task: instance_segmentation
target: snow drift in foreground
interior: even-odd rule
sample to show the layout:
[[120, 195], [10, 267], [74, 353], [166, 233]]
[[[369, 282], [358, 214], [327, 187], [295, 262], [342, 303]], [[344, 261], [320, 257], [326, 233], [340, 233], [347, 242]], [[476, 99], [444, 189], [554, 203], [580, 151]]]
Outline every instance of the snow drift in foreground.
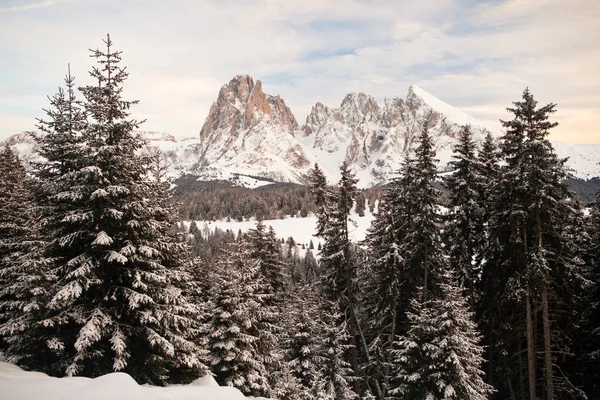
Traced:
[[136, 383], [131, 376], [124, 373], [113, 373], [93, 379], [81, 377], [55, 378], [42, 373], [25, 371], [14, 365], [0, 361], [0, 399], [5, 400], [66, 400], [70, 399], [87, 400], [158, 400], [162, 399], [177, 400], [231, 400], [246, 399], [238, 389], [227, 387], [219, 387], [212, 378], [208, 377], [201, 378], [188, 385], [183, 386], [177, 385], [165, 387], [141, 386]]

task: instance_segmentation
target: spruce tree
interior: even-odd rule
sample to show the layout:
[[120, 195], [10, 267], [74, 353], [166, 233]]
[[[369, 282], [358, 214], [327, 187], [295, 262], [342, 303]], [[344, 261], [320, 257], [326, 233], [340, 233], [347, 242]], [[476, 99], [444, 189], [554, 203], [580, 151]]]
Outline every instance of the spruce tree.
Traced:
[[378, 212], [367, 237], [369, 265], [363, 282], [364, 292], [377, 294], [365, 300], [366, 313], [370, 321], [367, 334], [373, 356], [369, 368], [373, 391], [380, 399], [387, 398], [395, 362], [392, 356], [392, 346], [397, 335], [406, 334], [410, 324], [406, 317], [411, 300], [420, 294], [422, 303], [439, 296], [438, 285], [447, 269], [447, 263], [441, 236], [439, 207], [439, 192], [432, 186], [436, 178], [435, 153], [425, 122], [414, 156], [407, 154], [401, 169], [390, 185], [390, 189], [381, 200]]
[[35, 336], [41, 335], [42, 328], [36, 323], [44, 311], [48, 293], [52, 286], [53, 276], [48, 270], [48, 260], [42, 255], [45, 244], [41, 235], [37, 209], [33, 194], [33, 182], [27, 175], [16, 153], [10, 147], [6, 146], [0, 149], [0, 347], [5, 353], [9, 361], [25, 367], [36, 367], [42, 362], [40, 348], [45, 348], [44, 343]]
[[[80, 88], [85, 98], [83, 105], [87, 121], [82, 127], [79, 121], [64, 131], [58, 116], [48, 112], [52, 121], [44, 124], [51, 133], [41, 139], [43, 149], [48, 155], [73, 138], [59, 139], [64, 135], [72, 136], [77, 144], [71, 163], [64, 163], [64, 168], [53, 169], [52, 164], [62, 164], [58, 153], [48, 158], [48, 164], [40, 166], [40, 178], [54, 173], [47, 197], [49, 208], [46, 214], [49, 240], [46, 256], [53, 260], [53, 271], [57, 277], [57, 284], [48, 304], [48, 312], [42, 323], [48, 330], [48, 355], [54, 361], [41, 369], [55, 375], [79, 375], [95, 377], [114, 371], [127, 372], [140, 383], [163, 384], [170, 380], [189, 380], [202, 374], [205, 368], [200, 359], [204, 351], [191, 341], [198, 331], [196, 308], [188, 302], [183, 292], [188, 276], [185, 270], [185, 248], [170, 234], [175, 215], [161, 182], [154, 181], [146, 159], [136, 153], [145, 144], [134, 131], [140, 123], [129, 117], [129, 110], [136, 102], [122, 100], [123, 84], [129, 74], [120, 66], [121, 52], [114, 51], [111, 40], [107, 35], [106, 50], [93, 50], [92, 55], [99, 64], [89, 73], [97, 84]], [[58, 210], [59, 214], [51, 216], [52, 209]]]
[[404, 171], [406, 180], [404, 198], [398, 200], [407, 203], [401, 206], [411, 217], [404, 220], [407, 224], [402, 228], [406, 236], [400, 246], [400, 253], [404, 260], [404, 281], [412, 298], [418, 287], [422, 287], [422, 302], [426, 302], [428, 297], [437, 295], [438, 285], [446, 268], [446, 260], [442, 243], [440, 226], [441, 218], [439, 211], [439, 191], [433, 186], [437, 175], [435, 152], [432, 141], [427, 129], [427, 123], [424, 123], [414, 157]]
[[282, 346], [284, 353], [284, 363], [292, 375], [297, 379], [302, 391], [300, 398], [306, 400], [313, 399], [314, 394], [313, 390], [321, 380], [321, 368], [324, 361], [327, 357], [323, 350], [324, 327], [319, 312], [319, 298], [313, 289], [307, 285], [299, 284], [293, 288], [293, 292], [287, 297], [284, 316], [286, 322]]
[[443, 180], [448, 192], [449, 201], [445, 227], [445, 240], [449, 255], [451, 265], [463, 267], [456, 273], [460, 284], [465, 288], [473, 306], [476, 294], [475, 288], [479, 286], [480, 269], [477, 262], [480, 257], [484, 240], [484, 211], [480, 197], [482, 192], [481, 187], [485, 178], [478, 175], [479, 171], [476, 158], [476, 145], [472, 138], [471, 129], [468, 125], [462, 128], [457, 145], [453, 149], [452, 159], [449, 164], [449, 168], [452, 172]]
[[246, 245], [242, 241], [232, 245], [227, 253], [223, 252], [215, 267], [216, 282], [213, 291], [213, 300], [215, 307], [212, 313], [213, 317], [209, 329], [209, 364], [219, 384], [235, 387], [247, 395], [268, 396], [271, 389], [269, 382], [269, 363], [273, 363], [273, 357], [266, 353], [261, 341], [268, 332], [260, 332], [264, 328], [262, 320], [265, 309], [265, 302], [268, 298], [261, 289], [264, 284], [260, 271], [260, 260], [252, 259]]
[[247, 235], [247, 241], [249, 248], [251, 257], [260, 261], [261, 265], [261, 272], [265, 280], [269, 287], [269, 291], [274, 297], [278, 297], [283, 292], [285, 279], [284, 274], [284, 265], [280, 258], [280, 246], [278, 243], [274, 229], [271, 227], [267, 228], [260, 219], [256, 224], [254, 228], [248, 230]]
[[[356, 274], [357, 270], [354, 247], [349, 238], [349, 217], [354, 201], [357, 180], [344, 161], [340, 167], [341, 177], [337, 189], [327, 188], [324, 176], [317, 164], [311, 172], [310, 188], [317, 206], [317, 235], [323, 239], [324, 243], [320, 253], [321, 289], [325, 298], [329, 301], [339, 305], [339, 312], [342, 317], [340, 329], [348, 329], [348, 335], [352, 344], [348, 349], [348, 358], [355, 376], [360, 374], [360, 365], [358, 349], [360, 345], [366, 353], [366, 344], [362, 342], [361, 328], [357, 313]], [[359, 381], [354, 379], [354, 389], [357, 393], [361, 390]]]
[[587, 272], [586, 276], [589, 282], [589, 286], [582, 300], [585, 306], [582, 318], [582, 324], [584, 332], [583, 337], [579, 342], [580, 353], [578, 359], [582, 364], [580, 370], [585, 390], [590, 399], [600, 398], [600, 191], [595, 200], [591, 205], [589, 217], [586, 222], [588, 240], [586, 250]]
[[467, 301], [456, 281], [450, 279], [449, 283], [440, 283], [441, 294], [439, 298], [422, 303], [418, 298], [411, 301], [411, 308], [407, 313], [410, 327], [406, 335], [399, 337], [395, 344], [395, 367], [393, 383], [395, 387], [390, 392], [390, 398], [407, 399], [433, 399], [480, 400], [487, 399], [494, 389], [482, 380], [483, 347], [479, 343], [480, 337]]
[[[39, 154], [44, 158], [45, 162], [37, 164], [35, 172], [47, 191], [43, 195], [47, 197], [44, 202], [45, 207], [57, 206], [61, 204], [54, 204], [52, 196], [68, 189], [71, 183], [76, 184], [76, 174], [83, 165], [86, 154], [89, 150], [84, 140], [83, 133], [87, 125], [87, 118], [86, 111], [76, 94], [75, 77], [71, 75], [70, 65], [64, 79], [65, 87], [59, 87], [57, 93], [49, 98], [50, 108], [44, 110], [48, 119], [38, 119], [38, 128], [42, 131], [41, 135], [36, 136], [36, 140], [39, 146]], [[60, 209], [51, 211], [61, 213]], [[50, 214], [49, 209], [45, 214]]]
[[333, 302], [324, 299], [321, 304], [320, 316], [322, 320], [323, 327], [322, 360], [320, 375], [320, 381], [314, 386], [320, 393], [314, 397], [330, 400], [350, 400], [359, 398], [353, 386], [353, 382], [356, 378], [352, 368], [351, 363], [347, 361], [347, 356], [348, 352], [352, 347], [348, 333], [348, 329], [343, 317], [338, 310], [340, 309], [339, 305]]
[[397, 334], [400, 323], [399, 312], [402, 312], [401, 289], [403, 283], [404, 259], [400, 253], [400, 246], [406, 237], [404, 229], [408, 221], [404, 190], [408, 185], [408, 181], [413, 175], [403, 172], [410, 167], [410, 160], [408, 156], [403, 165], [400, 176], [393, 179], [388, 190], [381, 199], [374, 219], [368, 232], [365, 242], [368, 247], [365, 270], [361, 284], [364, 295], [363, 303], [365, 308], [366, 330], [366, 334], [371, 352], [371, 359], [367, 368], [367, 374], [376, 394], [379, 399], [386, 398], [389, 387], [392, 363], [392, 346]]
[[[489, 333], [488, 344], [493, 346], [493, 363], [497, 382], [504, 382], [501, 396], [525, 396], [526, 390], [533, 399], [541, 392], [549, 399], [572, 395], [577, 396], [578, 391], [570, 382], [565, 364], [573, 338], [572, 326], [576, 318], [583, 281], [580, 256], [581, 251], [571, 228], [582, 215], [564, 181], [566, 174], [563, 160], [559, 160], [547, 138], [550, 130], [557, 124], [549, 121], [550, 115], [556, 110], [553, 103], [540, 108], [527, 88], [521, 102], [515, 102], [514, 107], [507, 110], [515, 115], [513, 120], [502, 121], [506, 131], [502, 141], [501, 152], [504, 163], [500, 172], [501, 177], [494, 188], [494, 208], [490, 223], [490, 248], [487, 253], [483, 274], [482, 314]], [[521, 358], [522, 353], [527, 355], [526, 361]], [[544, 355], [539, 361], [537, 354]]]
[[[479, 185], [477, 186], [479, 197], [479, 203], [483, 213], [483, 218], [484, 224], [488, 225], [493, 207], [493, 185], [497, 182], [499, 171], [499, 157], [497, 145], [492, 134], [488, 132], [480, 146], [475, 166], [476, 172], [480, 179]], [[487, 248], [487, 242], [482, 247]], [[488, 236], [486, 231], [486, 238]]]

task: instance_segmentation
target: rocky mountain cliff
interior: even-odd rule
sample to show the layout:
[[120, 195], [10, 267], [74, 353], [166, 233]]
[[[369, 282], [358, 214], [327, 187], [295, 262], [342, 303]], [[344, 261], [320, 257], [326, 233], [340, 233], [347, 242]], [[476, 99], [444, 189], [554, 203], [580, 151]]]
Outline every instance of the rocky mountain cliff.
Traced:
[[[388, 180], [398, 168], [405, 154], [414, 149], [417, 138], [425, 122], [434, 139], [439, 166], [443, 170], [450, 158], [461, 125], [470, 124], [475, 140], [481, 140], [488, 130], [482, 123], [415, 86], [409, 88], [406, 98], [386, 98], [381, 105], [372, 97], [363, 93], [351, 93], [345, 96], [338, 108], [332, 108], [318, 102], [314, 105], [301, 127], [281, 97], [263, 93], [261, 80], [254, 81], [249, 75], [238, 75], [221, 88], [200, 131], [200, 138], [190, 138], [178, 141], [170, 134], [151, 132], [139, 132], [148, 143], [143, 152], [162, 152], [173, 175], [192, 174], [202, 179], [239, 180], [240, 175], [259, 177], [274, 181], [299, 182], [317, 161], [331, 183], [337, 181], [339, 166], [345, 160], [356, 173], [361, 187], [368, 187]], [[561, 157], [570, 157], [568, 164], [574, 176], [585, 179], [600, 176], [600, 144], [582, 145], [554, 142], [556, 152]], [[31, 133], [25, 132], [8, 138], [7, 143], [17, 149], [26, 163], [38, 159]]]
[[295, 139], [295, 133], [298, 129], [298, 122], [281, 97], [264, 94], [260, 80], [254, 82], [252, 78], [246, 75], [238, 75], [220, 89], [217, 100], [211, 107], [207, 118], [200, 132], [200, 151], [197, 172], [210, 177], [219, 177], [225, 171], [241, 172], [252, 175], [262, 176], [281, 181], [297, 181], [310, 166], [310, 162], [303, 148]]
[[313, 106], [302, 129], [304, 137], [303, 142], [312, 148], [318, 162], [332, 173], [343, 160], [350, 164], [361, 180], [368, 184], [374, 184], [387, 180], [392, 172], [398, 169], [403, 155], [412, 150], [423, 125], [427, 124], [430, 133], [433, 137], [442, 168], [449, 160], [452, 146], [456, 141], [456, 136], [463, 124], [471, 124], [475, 140], [481, 140], [488, 130], [474, 119], [425, 92], [416, 86], [410, 86], [406, 100], [399, 98], [386, 98], [381, 108], [374, 98], [363, 93], [351, 93], [344, 98], [339, 108], [331, 109], [319, 103]]

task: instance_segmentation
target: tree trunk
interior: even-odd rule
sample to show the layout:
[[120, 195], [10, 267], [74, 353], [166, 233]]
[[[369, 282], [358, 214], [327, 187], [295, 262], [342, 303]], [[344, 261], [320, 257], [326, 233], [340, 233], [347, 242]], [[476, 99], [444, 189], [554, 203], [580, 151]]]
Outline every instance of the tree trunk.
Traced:
[[387, 391], [389, 383], [389, 378], [391, 359], [391, 352], [393, 345], [395, 336], [396, 324], [396, 301], [395, 290], [393, 290], [394, 296], [391, 309], [392, 311], [392, 317], [388, 348], [385, 357], [386, 363], [384, 367], [383, 376], [383, 382], [381, 392], [381, 399], [385, 398]]
[[[355, 309], [352, 303], [349, 304], [350, 309], [351, 317], [354, 322], [357, 329], [360, 340], [363, 347], [363, 352], [364, 350], [367, 363], [371, 364], [371, 359], [367, 343], [364, 334], [360, 325], [356, 314]], [[379, 382], [375, 379], [374, 383], [377, 394], [379, 399], [383, 399], [382, 390]]]
[[492, 324], [488, 322], [488, 335], [489, 344], [487, 349], [488, 353], [488, 363], [487, 380], [490, 385], [495, 387], [494, 355], [494, 350], [495, 350], [494, 346], [495, 344], [493, 335]]
[[529, 292], [529, 288], [527, 288], [526, 303], [526, 317], [527, 339], [528, 372], [529, 394], [530, 400], [536, 400], [536, 390], [535, 367], [535, 353], [533, 343], [533, 332], [531, 318], [532, 320], [531, 305]]
[[[520, 399], [524, 399], [526, 398], [525, 394], [524, 379], [524, 371], [522, 357], [523, 352], [522, 349], [522, 341], [519, 334], [518, 347], [519, 351], [518, 351], [519, 373], [519, 383]], [[510, 380], [509, 378], [509, 382], [510, 384]]]
[[428, 259], [427, 244], [425, 244], [424, 255], [424, 267], [423, 265], [424, 273], [423, 289], [422, 300], [422, 304], [425, 304], [427, 300], [428, 279]]
[[546, 378], [547, 400], [554, 400], [553, 376], [552, 365], [551, 345], [551, 341], [548, 306], [548, 294], [547, 289], [545, 286], [541, 294], [542, 300], [543, 335], [544, 339], [544, 353], [546, 372], [545, 371]]
[[356, 379], [353, 381], [353, 386], [355, 393], [360, 394], [361, 390], [361, 384], [360, 379], [358, 379], [360, 375], [360, 371], [358, 358], [358, 354], [357, 331], [354, 323], [351, 319], [349, 322], [351, 339], [352, 342], [351, 357], [352, 368]]
[[[547, 283], [544, 283], [541, 295], [542, 305], [542, 314], [543, 332], [544, 348], [545, 372], [547, 396], [547, 400], [554, 400], [553, 375], [552, 365], [551, 340], [549, 317], [548, 292]], [[535, 214], [536, 212], [536, 223], [539, 249], [541, 254], [543, 243], [539, 201], [536, 204]]]

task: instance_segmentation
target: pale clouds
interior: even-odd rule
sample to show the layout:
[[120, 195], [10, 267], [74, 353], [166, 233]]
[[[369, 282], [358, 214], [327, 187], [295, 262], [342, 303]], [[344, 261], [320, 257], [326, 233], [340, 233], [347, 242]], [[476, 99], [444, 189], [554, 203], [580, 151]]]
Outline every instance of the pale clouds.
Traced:
[[600, 35], [600, 2], [571, 0], [507, 1], [424, 0], [411, 2], [340, 0], [201, 1], [113, 0], [32, 1], [10, 0], [0, 11], [0, 110], [0, 137], [31, 127], [47, 105], [46, 95], [54, 93], [70, 61], [80, 85], [87, 83], [87, 71], [92, 64], [85, 49], [98, 47], [105, 32], [110, 32], [131, 74], [125, 96], [141, 100], [134, 116], [148, 120], [144, 129], [167, 131], [181, 137], [196, 136], [221, 85], [237, 74], [246, 73], [262, 80], [265, 92], [282, 95], [301, 123], [316, 100], [337, 107], [346, 93], [361, 90], [381, 100], [386, 96], [405, 97], [408, 86], [415, 83], [436, 96], [497, 127], [499, 118], [508, 118], [504, 109], [519, 98], [524, 87], [528, 85], [540, 103], [558, 102], [556, 118], [560, 123], [553, 138], [576, 142], [600, 142], [600, 51], [596, 43]]
[[25, 2], [21, 5], [13, 5], [0, 7], [0, 13], [20, 12], [38, 8], [42, 8], [49, 7], [61, 3], [65, 3], [71, 0], [45, 0], [41, 1]]

